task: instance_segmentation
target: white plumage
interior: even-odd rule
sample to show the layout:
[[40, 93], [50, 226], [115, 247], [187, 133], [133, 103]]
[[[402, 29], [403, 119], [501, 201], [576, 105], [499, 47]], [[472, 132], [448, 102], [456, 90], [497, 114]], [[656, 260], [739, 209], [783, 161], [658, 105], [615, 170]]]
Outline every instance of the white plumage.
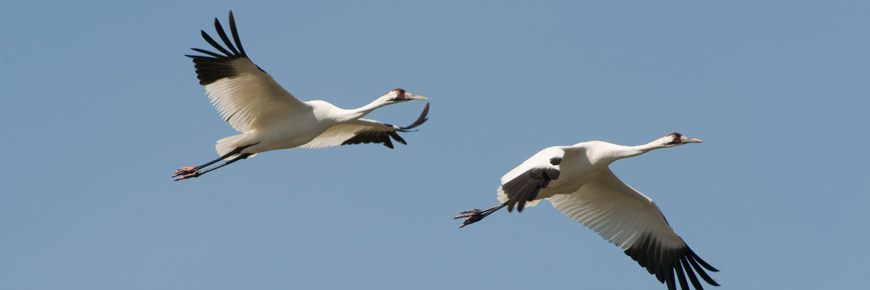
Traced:
[[582, 142], [571, 146], [554, 146], [542, 150], [503, 176], [497, 192], [501, 204], [485, 210], [464, 211], [458, 218], [467, 218], [462, 227], [480, 220], [507, 205], [509, 212], [515, 207], [521, 212], [525, 207], [533, 206], [543, 199], [548, 199], [556, 209], [594, 231], [612, 243], [620, 247], [651, 274], [655, 274], [659, 281], [667, 284], [670, 290], [675, 290], [677, 280], [683, 289], [689, 289], [687, 276], [697, 290], [703, 289], [693, 270], [710, 285], [719, 286], [703, 270], [717, 271], [694, 253], [668, 224], [660, 210], [651, 199], [619, 180], [608, 167], [613, 162], [620, 159], [639, 155], [655, 149], [672, 147], [689, 143], [701, 143], [701, 140], [689, 138], [677, 133], [673, 133], [647, 144], [638, 146], [625, 146], [599, 141]]
[[[209, 98], [223, 118], [236, 130], [243, 134], [223, 138], [217, 142], [216, 149], [220, 157], [206, 164], [181, 168], [173, 176], [181, 180], [196, 177], [239, 160], [251, 157], [258, 153], [273, 150], [295, 148], [317, 148], [364, 143], [381, 143], [390, 148], [394, 148], [391, 140], [407, 144], [396, 132], [407, 132], [427, 120], [428, 103], [417, 121], [406, 127], [401, 127], [361, 118], [379, 107], [411, 100], [427, 100], [427, 98], [409, 93], [401, 89], [392, 90], [365, 106], [355, 109], [341, 109], [327, 102], [318, 100], [302, 102], [282, 87], [267, 73], [254, 64], [247, 56], [240, 41], [232, 12], [229, 13], [230, 27], [235, 45], [230, 40], [217, 19], [214, 25], [227, 50], [202, 30], [202, 37], [222, 54], [200, 49], [192, 49], [208, 56], [187, 55], [193, 59], [200, 84], [204, 86]], [[229, 159], [226, 163], [201, 171], [199, 170], [225, 159]]]

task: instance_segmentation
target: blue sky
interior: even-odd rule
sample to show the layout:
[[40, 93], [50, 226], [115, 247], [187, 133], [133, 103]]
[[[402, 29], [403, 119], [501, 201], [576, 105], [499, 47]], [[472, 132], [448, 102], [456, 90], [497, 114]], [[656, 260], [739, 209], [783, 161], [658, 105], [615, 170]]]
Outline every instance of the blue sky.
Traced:
[[[870, 39], [867, 35], [870, 4], [862, 1], [680, 1], [671, 3], [582, 1], [359, 1], [276, 1], [122, 2], [16, 1], [0, 9], [0, 123], [5, 124], [0, 167], [0, 289], [667, 289], [616, 247], [544, 203], [520, 213], [497, 212], [485, 221], [462, 229], [452, 217], [462, 210], [494, 206], [499, 177], [542, 148], [595, 140], [638, 146], [675, 131], [705, 141], [615, 162], [611, 168], [622, 180], [654, 199], [678, 233], [701, 257], [722, 271], [711, 275], [726, 289], [857, 289], [863, 287], [870, 256], [870, 133]], [[244, 46], [251, 59], [302, 100], [322, 99], [344, 108], [360, 107], [396, 87], [431, 98], [430, 120], [417, 132], [403, 134], [409, 146], [356, 145], [314, 150], [270, 151], [190, 181], [172, 182], [171, 174], [178, 168], [214, 159], [214, 141], [237, 133], [211, 107], [187, 57], [191, 47], [209, 48], [198, 30], [214, 33], [214, 17], [227, 24], [227, 12], [233, 9]], [[381, 108], [368, 117], [400, 126], [412, 123], [425, 103], [410, 102]]]

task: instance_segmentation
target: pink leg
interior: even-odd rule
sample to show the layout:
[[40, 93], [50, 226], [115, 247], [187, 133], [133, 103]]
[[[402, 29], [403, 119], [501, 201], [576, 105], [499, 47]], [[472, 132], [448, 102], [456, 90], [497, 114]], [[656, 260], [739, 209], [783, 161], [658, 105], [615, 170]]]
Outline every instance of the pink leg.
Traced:
[[255, 144], [248, 145], [235, 148], [234, 150], [223, 155], [214, 160], [202, 165], [196, 167], [192, 166], [187, 167], [183, 167], [177, 170], [172, 177], [180, 177], [174, 180], [177, 181], [187, 179], [194, 178], [211, 171], [227, 165], [242, 159], [245, 159], [256, 153], [244, 153], [233, 159], [222, 164], [203, 171], [198, 171], [201, 169], [225, 159], [233, 155], [239, 154], [243, 150], [248, 147], [255, 145]]

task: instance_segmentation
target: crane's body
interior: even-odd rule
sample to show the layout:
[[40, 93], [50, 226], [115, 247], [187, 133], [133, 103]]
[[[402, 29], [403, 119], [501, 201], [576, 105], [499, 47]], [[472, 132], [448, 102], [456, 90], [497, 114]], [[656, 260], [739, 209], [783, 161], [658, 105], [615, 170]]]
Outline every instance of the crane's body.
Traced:
[[[548, 163], [553, 158], [558, 156], [561, 160], [558, 165], [560, 174], [558, 178], [551, 179], [546, 187], [540, 188], [533, 200], [527, 201], [536, 203], [541, 200], [546, 199], [558, 194], [569, 194], [575, 192], [598, 176], [602, 171], [607, 170], [610, 164], [620, 159], [638, 155], [654, 149], [655, 142], [639, 146], [626, 146], [600, 141], [587, 141], [568, 146], [557, 146], [549, 147], [540, 151], [506, 174], [501, 179], [502, 184], [506, 184], [532, 168], [540, 167], [540, 164]], [[504, 193], [503, 189], [499, 187], [499, 192]]]

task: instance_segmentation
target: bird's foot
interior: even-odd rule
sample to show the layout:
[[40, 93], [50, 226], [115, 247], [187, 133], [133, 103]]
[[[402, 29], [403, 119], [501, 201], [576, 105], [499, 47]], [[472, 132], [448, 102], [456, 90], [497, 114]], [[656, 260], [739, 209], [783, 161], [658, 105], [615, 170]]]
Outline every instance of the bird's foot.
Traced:
[[176, 181], [188, 179], [193, 178], [195, 178], [201, 175], [202, 173], [199, 171], [194, 171], [194, 172], [182, 175], [182, 176], [174, 180]]
[[202, 173], [197, 170], [196, 170], [194, 166], [190, 166], [188, 167], [184, 167], [179, 169], [172, 177], [180, 177], [176, 179], [174, 180], [176, 181], [198, 177]]
[[183, 167], [177, 170], [172, 177], [175, 177], [184, 175], [195, 172], [196, 171], [194, 166], [189, 166], [187, 167]]
[[460, 215], [454, 217], [454, 219], [467, 218], [460, 227], [461, 228], [465, 226], [479, 221], [483, 219], [486, 215], [483, 214], [485, 211], [478, 209], [473, 209], [475, 210], [462, 211]]

